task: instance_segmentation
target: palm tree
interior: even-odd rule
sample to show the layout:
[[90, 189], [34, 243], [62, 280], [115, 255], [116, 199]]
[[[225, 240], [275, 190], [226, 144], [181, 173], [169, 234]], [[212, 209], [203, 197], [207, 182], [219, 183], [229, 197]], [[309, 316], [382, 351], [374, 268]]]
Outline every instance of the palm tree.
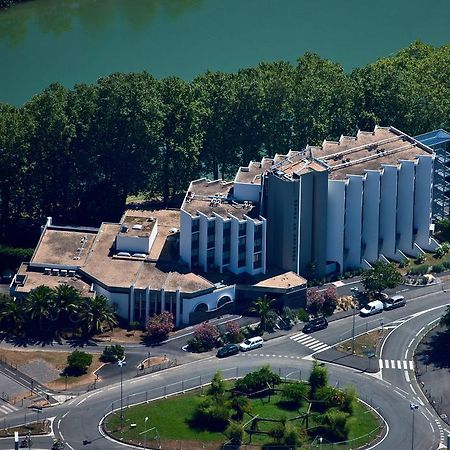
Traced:
[[102, 332], [107, 329], [111, 329], [117, 322], [113, 309], [110, 304], [108, 299], [104, 295], [100, 295], [93, 298], [85, 298], [81, 307], [79, 310], [81, 325], [83, 330], [83, 334], [88, 335], [92, 335], [98, 332]]
[[2, 299], [0, 307], [0, 323], [7, 329], [12, 330], [16, 332], [20, 332], [24, 323], [24, 308], [22, 304], [17, 300], [7, 296], [2, 296]]
[[81, 303], [82, 298], [79, 291], [75, 288], [66, 284], [62, 284], [55, 288], [55, 304], [56, 310], [60, 312], [61, 316], [60, 318], [61, 322], [66, 323], [68, 319], [69, 315], [77, 310]]
[[276, 300], [274, 299], [269, 299], [266, 295], [263, 297], [259, 297], [253, 302], [253, 306], [248, 310], [257, 314], [260, 318], [260, 328], [266, 332], [267, 320], [273, 310], [272, 306], [275, 304]]
[[53, 290], [47, 286], [42, 285], [32, 290], [31, 290], [26, 300], [25, 309], [29, 316], [32, 321], [37, 320], [39, 325], [39, 332], [43, 332], [43, 325], [44, 321], [48, 316], [49, 312], [54, 308], [55, 294]]

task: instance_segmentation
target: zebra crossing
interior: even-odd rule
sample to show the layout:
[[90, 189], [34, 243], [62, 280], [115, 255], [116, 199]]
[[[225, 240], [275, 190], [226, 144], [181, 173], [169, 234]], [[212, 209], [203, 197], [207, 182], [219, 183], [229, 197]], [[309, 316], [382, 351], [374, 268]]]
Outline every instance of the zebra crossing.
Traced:
[[414, 371], [414, 365], [413, 361], [403, 360], [398, 360], [380, 359], [379, 362], [379, 368], [382, 369], [388, 369], [409, 370]]
[[10, 404], [6, 403], [0, 403], [0, 415], [6, 415], [18, 410], [18, 408]]
[[308, 334], [306, 334], [302, 332], [290, 336], [290, 339], [298, 343], [307, 347], [315, 352], [322, 351], [331, 347], [328, 345], [312, 337]]

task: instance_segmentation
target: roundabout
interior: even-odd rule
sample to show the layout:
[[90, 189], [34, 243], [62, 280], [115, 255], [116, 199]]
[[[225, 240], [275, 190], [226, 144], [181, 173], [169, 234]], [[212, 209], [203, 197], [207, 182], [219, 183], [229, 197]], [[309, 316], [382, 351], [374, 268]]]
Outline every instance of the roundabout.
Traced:
[[[348, 384], [355, 386], [360, 398], [376, 410], [386, 422], [387, 432], [382, 440], [373, 444], [372, 448], [383, 450], [416, 448], [422, 450], [432, 450], [442, 448], [448, 429], [427, 402], [418, 385], [407, 361], [413, 360], [414, 349], [429, 326], [441, 317], [448, 298], [441, 292], [434, 292], [409, 300], [406, 307], [385, 315], [384, 324], [392, 330], [383, 345], [379, 356], [381, 369], [376, 374], [368, 374], [360, 370], [327, 363], [330, 385], [342, 387]], [[98, 426], [104, 416], [120, 406], [121, 392], [124, 409], [129, 405], [162, 397], [208, 383], [219, 368], [225, 378], [239, 377], [268, 363], [277, 374], [305, 380], [311, 368], [311, 355], [314, 351], [285, 336], [266, 342], [257, 357], [235, 356], [219, 360], [213, 355], [159, 372], [106, 386], [44, 411], [45, 417], [52, 418], [52, 432], [50, 436], [33, 438], [33, 449], [50, 448], [53, 436], [63, 439], [70, 450], [85, 449], [115, 449], [124, 448], [124, 444], [107, 440]], [[331, 346], [348, 338], [352, 317], [330, 323], [328, 328], [315, 334], [317, 339]], [[373, 329], [379, 326], [379, 322], [356, 317], [356, 330]], [[21, 410], [9, 415], [10, 426], [24, 423], [24, 415]], [[0, 439], [0, 448], [10, 448], [11, 440]], [[384, 363], [389, 360], [389, 367]]]

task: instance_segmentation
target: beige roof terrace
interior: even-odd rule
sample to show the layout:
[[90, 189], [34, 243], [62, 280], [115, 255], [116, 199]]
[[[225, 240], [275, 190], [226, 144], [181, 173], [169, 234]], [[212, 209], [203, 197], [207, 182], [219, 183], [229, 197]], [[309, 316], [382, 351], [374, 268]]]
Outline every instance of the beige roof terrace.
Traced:
[[[256, 220], [259, 216], [259, 204], [252, 203], [249, 207], [249, 204], [239, 203], [232, 200], [232, 191], [234, 186], [234, 182], [225, 182], [221, 180], [210, 181], [205, 179], [202, 179], [191, 182], [189, 189], [182, 206], [183, 210], [194, 216], [199, 212], [212, 217], [214, 213], [224, 217], [231, 215], [242, 221], [245, 215]], [[212, 201], [215, 198], [222, 198], [221, 202], [213, 204]]]

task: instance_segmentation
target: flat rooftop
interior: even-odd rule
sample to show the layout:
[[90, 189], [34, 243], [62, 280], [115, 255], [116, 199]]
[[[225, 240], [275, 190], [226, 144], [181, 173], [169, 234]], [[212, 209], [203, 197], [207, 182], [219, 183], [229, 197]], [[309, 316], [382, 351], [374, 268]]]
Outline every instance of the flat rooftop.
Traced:
[[[122, 226], [120, 229], [119, 234], [126, 236], [149, 237], [156, 223], [156, 218], [152, 217], [145, 217], [138, 215], [133, 211], [127, 211], [123, 217], [121, 222]], [[127, 231], [123, 230], [125, 226]]]
[[[188, 293], [215, 288], [212, 283], [198, 275], [186, 271], [174, 262], [179, 225], [180, 210], [157, 210], [153, 211], [127, 210], [122, 219], [127, 223], [139, 223], [146, 224], [147, 230], [151, 229], [158, 220], [158, 232], [150, 253], [145, 259], [122, 257], [115, 256], [114, 241], [123, 223], [103, 223], [97, 233], [67, 229], [62, 227], [48, 227], [44, 233], [33, 258], [32, 263], [46, 264], [58, 266], [79, 266], [80, 272], [86, 279], [92, 278], [110, 287], [127, 288], [134, 284], [138, 288], [165, 289], [169, 291], [179, 290]], [[27, 275], [25, 286], [18, 286], [18, 292], [27, 292], [42, 284], [54, 287], [66, 283], [75, 287], [87, 296], [90, 288], [90, 282], [84, 281], [80, 276], [70, 277], [47, 275], [35, 268], [23, 266], [19, 274]], [[74, 252], [79, 248], [82, 239], [85, 244], [80, 254], [80, 259], [73, 260]]]
[[366, 170], [380, 170], [382, 165], [397, 165], [400, 160], [415, 160], [419, 156], [428, 156], [432, 153], [430, 149], [407, 135], [392, 127], [376, 127], [373, 132], [359, 131], [355, 137], [343, 136], [338, 142], [326, 141], [319, 147], [308, 147], [309, 156], [323, 161], [329, 168], [330, 172], [329, 179], [344, 179], [349, 175], [363, 175]]
[[306, 286], [307, 280], [302, 277], [291, 271], [282, 273], [276, 273], [274, 274], [269, 272], [265, 278], [255, 283], [253, 286], [258, 287], [270, 288], [289, 289], [295, 287]]
[[212, 217], [214, 213], [225, 218], [231, 214], [241, 221], [246, 216], [256, 220], [259, 216], [259, 204], [254, 203], [250, 204], [232, 200], [233, 196], [233, 192], [234, 182], [225, 182], [221, 180], [211, 181], [204, 179], [191, 182], [189, 189], [184, 201], [181, 209], [194, 216], [199, 212]]
[[326, 166], [314, 160], [306, 158], [304, 154], [297, 151], [296, 153], [288, 157], [284, 160], [271, 168], [271, 172], [281, 177], [286, 177], [292, 179], [313, 171], [318, 172], [323, 172], [327, 170]]
[[54, 264], [76, 266], [80, 266], [84, 264], [93, 244], [96, 234], [93, 232], [88, 232], [83, 230], [55, 228], [49, 227], [45, 231], [36, 250], [31, 262], [42, 264]]
[[26, 293], [35, 288], [42, 285], [45, 285], [51, 288], [55, 288], [63, 284], [65, 284], [73, 287], [79, 291], [83, 297], [90, 297], [94, 295], [90, 290], [90, 283], [85, 282], [78, 276], [71, 277], [67, 276], [63, 276], [47, 275], [41, 272], [38, 272], [31, 270], [28, 264], [22, 264], [18, 271], [17, 275], [26, 277], [26, 286], [17, 285], [16, 291]]
[[262, 174], [266, 172], [274, 164], [274, 160], [270, 158], [263, 158], [261, 162], [251, 161], [247, 167], [240, 167], [237, 173], [234, 181], [240, 183], [255, 184], [259, 184], [261, 179]]

